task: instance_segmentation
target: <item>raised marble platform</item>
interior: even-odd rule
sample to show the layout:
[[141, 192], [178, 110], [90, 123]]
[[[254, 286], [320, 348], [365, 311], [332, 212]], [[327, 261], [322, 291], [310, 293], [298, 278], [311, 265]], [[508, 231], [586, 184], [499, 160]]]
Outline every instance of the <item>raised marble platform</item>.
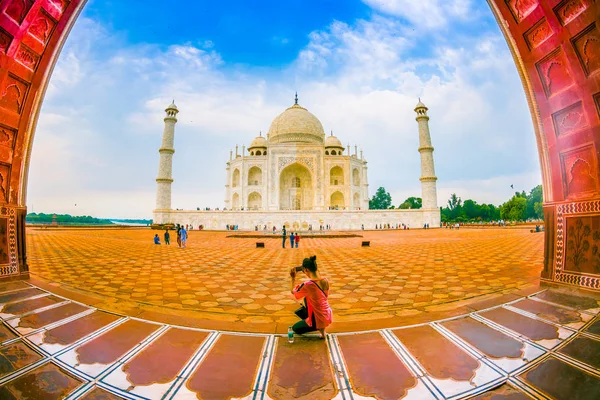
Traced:
[[274, 225], [278, 230], [285, 224], [293, 230], [307, 230], [311, 224], [314, 231], [318, 230], [320, 225], [329, 225], [332, 230], [356, 230], [369, 229], [375, 229], [376, 225], [388, 224], [392, 225], [401, 224], [409, 225], [411, 229], [420, 228], [427, 222], [431, 228], [440, 227], [440, 209], [434, 209], [396, 210], [338, 210], [316, 211], [255, 211], [251, 210], [239, 211], [230, 211], [162, 210], [154, 210], [153, 217], [154, 224], [191, 224], [195, 229], [201, 225], [207, 230], [225, 230], [227, 225], [238, 225], [239, 230], [249, 230], [254, 231], [255, 226], [266, 227], [271, 232]]

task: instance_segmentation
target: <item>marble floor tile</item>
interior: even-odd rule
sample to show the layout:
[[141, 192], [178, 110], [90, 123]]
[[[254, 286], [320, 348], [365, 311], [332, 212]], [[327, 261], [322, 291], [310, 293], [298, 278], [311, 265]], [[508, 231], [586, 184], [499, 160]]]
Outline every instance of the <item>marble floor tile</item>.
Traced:
[[534, 319], [513, 311], [503, 308], [497, 308], [489, 311], [479, 313], [479, 315], [485, 318], [511, 330], [549, 349], [553, 348], [567, 338], [575, 333], [557, 326]]
[[67, 347], [89, 335], [118, 320], [120, 317], [116, 315], [100, 311], [96, 311], [89, 314], [53, 328], [39, 332], [29, 336], [28, 339], [48, 353], [53, 354]]
[[121, 390], [150, 399], [161, 399], [177, 379], [182, 370], [208, 336], [208, 332], [171, 328], [156, 339], [148, 346], [143, 349], [131, 359], [124, 362], [101, 381]]
[[596, 369], [600, 372], [600, 341], [592, 339], [582, 336], [578, 336], [563, 347], [558, 350], [559, 353], [564, 354], [587, 364]]
[[498, 366], [507, 372], [511, 372], [523, 366], [544, 354], [544, 352], [528, 343], [520, 341], [501, 332], [481, 322], [470, 317], [466, 317], [441, 323], [441, 325], [459, 337], [478, 350], [494, 364]]
[[0, 310], [0, 318], [6, 319], [14, 316], [23, 314], [39, 309], [58, 304], [67, 300], [54, 296], [50, 295], [29, 300], [21, 301], [4, 305]]
[[136, 320], [129, 320], [123, 323], [85, 343], [60, 355], [58, 358], [74, 368], [92, 377], [96, 377], [102, 372], [124, 355], [138, 345], [154, 332], [160, 329], [160, 325], [153, 324]]
[[315, 338], [301, 337], [295, 339], [294, 343], [289, 344], [286, 338], [279, 338], [277, 344], [271, 377], [268, 388], [267, 394], [274, 399], [328, 400], [334, 398], [338, 392], [329, 359], [327, 346], [325, 340]]
[[593, 318], [592, 315], [556, 306], [546, 303], [529, 299], [524, 299], [515, 303], [511, 303], [510, 307], [517, 308], [533, 314], [541, 318], [566, 326], [576, 329], [580, 328]]
[[597, 313], [600, 312], [600, 301], [590, 297], [566, 293], [554, 290], [549, 290], [533, 296], [539, 299], [576, 309], [581, 311], [585, 311], [593, 313]]
[[193, 398], [220, 399], [243, 398], [251, 394], [262, 355], [262, 351], [267, 338], [263, 336], [247, 336], [222, 334], [211, 348], [208, 354], [193, 371], [173, 399]]
[[21, 341], [18, 341], [13, 343], [0, 347], [0, 378], [1, 378], [29, 365], [44, 358], [38, 353]]
[[84, 312], [91, 309], [76, 303], [68, 303], [63, 305], [37, 313], [30, 314], [12, 319], [8, 321], [10, 325], [22, 334], [26, 334], [51, 324], [68, 318]]
[[393, 333], [408, 350], [410, 354], [422, 367], [431, 381], [446, 398], [458, 398], [476, 390], [480, 390], [495, 381], [501, 379], [501, 375], [484, 362], [476, 359], [462, 349], [456, 344], [429, 325], [424, 325], [412, 328], [394, 330]]
[[12, 380], [0, 387], [0, 398], [4, 400], [56, 400], [63, 399], [84, 383], [82, 381], [56, 365], [52, 363], [47, 363]]
[[384, 400], [390, 399], [435, 399], [429, 391], [410, 371], [379, 332], [368, 333], [353, 335], [338, 335], [337, 337], [347, 369], [352, 389], [358, 396], [371, 397]]
[[553, 399], [562, 399], [569, 400], [573, 399], [582, 400], [597, 400], [600, 396], [600, 378], [592, 375], [584, 371], [553, 357], [550, 357], [531, 369], [521, 374], [519, 377], [546, 395]]

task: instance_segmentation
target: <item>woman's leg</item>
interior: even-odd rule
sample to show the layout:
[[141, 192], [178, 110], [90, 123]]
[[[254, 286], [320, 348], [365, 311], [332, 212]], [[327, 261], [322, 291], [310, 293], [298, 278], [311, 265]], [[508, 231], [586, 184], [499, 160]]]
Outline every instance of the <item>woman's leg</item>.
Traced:
[[315, 331], [318, 330], [314, 327], [310, 327], [304, 320], [301, 320], [292, 326], [293, 331], [297, 334], [303, 334]]

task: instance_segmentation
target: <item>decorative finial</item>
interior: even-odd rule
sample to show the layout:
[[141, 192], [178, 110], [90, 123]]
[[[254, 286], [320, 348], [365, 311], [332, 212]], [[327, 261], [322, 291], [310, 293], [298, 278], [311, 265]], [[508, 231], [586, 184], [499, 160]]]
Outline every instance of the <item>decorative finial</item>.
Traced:
[[331, 136], [333, 136], [333, 131], [331, 129]]
[[262, 131], [260, 131], [259, 136], [262, 137]]
[[298, 95], [296, 91], [295, 96], [295, 105], [298, 105]]

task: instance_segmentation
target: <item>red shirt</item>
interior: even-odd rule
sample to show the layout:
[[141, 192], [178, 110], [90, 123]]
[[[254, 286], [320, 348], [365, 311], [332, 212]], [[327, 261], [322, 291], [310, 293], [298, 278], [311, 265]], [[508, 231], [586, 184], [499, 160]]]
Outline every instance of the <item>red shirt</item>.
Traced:
[[[329, 293], [329, 289], [323, 291], [318, 287], [316, 282], [311, 280], [308, 280], [303, 283], [298, 285], [294, 288], [293, 293], [296, 299], [306, 298], [306, 300], [308, 311], [308, 317], [305, 321], [311, 328], [313, 315], [315, 320], [317, 329], [323, 329], [330, 325], [333, 321], [333, 314], [327, 299]], [[321, 278], [316, 281], [325, 280], [328, 282], [326, 278]]]

